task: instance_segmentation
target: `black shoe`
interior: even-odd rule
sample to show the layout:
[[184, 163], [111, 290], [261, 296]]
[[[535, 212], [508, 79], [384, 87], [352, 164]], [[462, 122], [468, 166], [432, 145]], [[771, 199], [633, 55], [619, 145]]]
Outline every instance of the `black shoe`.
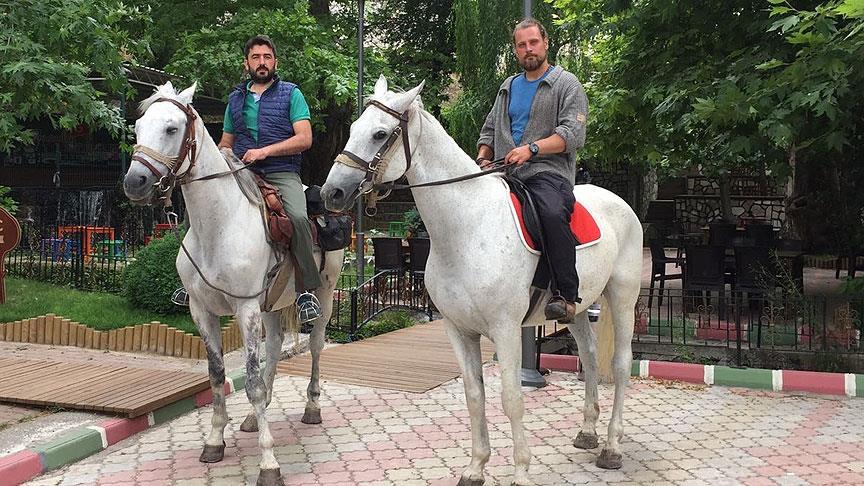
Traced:
[[170, 299], [173, 304], [180, 306], [189, 306], [189, 296], [185, 288], [181, 287], [174, 291]]
[[299, 294], [296, 300], [296, 303], [298, 311], [298, 318], [301, 324], [315, 320], [322, 315], [320, 304], [316, 296], [313, 293], [307, 292]]
[[555, 320], [562, 324], [571, 323], [575, 315], [575, 304], [571, 303], [560, 297], [555, 297], [547, 304], [544, 310], [546, 320]]

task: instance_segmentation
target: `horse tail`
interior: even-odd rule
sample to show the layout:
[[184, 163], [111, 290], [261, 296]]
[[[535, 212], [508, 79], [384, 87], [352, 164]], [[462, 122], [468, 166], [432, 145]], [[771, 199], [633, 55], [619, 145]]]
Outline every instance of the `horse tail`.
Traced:
[[280, 320], [282, 329], [291, 339], [294, 344], [294, 350], [292, 350], [292, 354], [296, 354], [299, 343], [300, 324], [297, 312], [296, 304], [292, 304], [292, 305], [284, 307], [280, 310]]
[[612, 358], [614, 350], [614, 329], [612, 313], [605, 295], [601, 295], [597, 302], [601, 305], [601, 310], [599, 320], [597, 324], [597, 348], [599, 379], [600, 383], [614, 383], [614, 376], [612, 366]]

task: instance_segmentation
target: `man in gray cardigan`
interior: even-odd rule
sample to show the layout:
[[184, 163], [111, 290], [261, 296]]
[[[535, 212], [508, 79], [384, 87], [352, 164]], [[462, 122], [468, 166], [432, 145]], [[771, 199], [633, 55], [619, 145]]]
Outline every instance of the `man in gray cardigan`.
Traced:
[[509, 173], [523, 182], [532, 194], [545, 238], [544, 257], [548, 259], [557, 288], [552, 288], [554, 296], [545, 309], [546, 318], [564, 323], [572, 322], [576, 303], [580, 301], [578, 294], [579, 281], [575, 266], [575, 239], [570, 230], [569, 223], [575, 201], [573, 194], [577, 165], [575, 159], [576, 150], [584, 146], [588, 107], [584, 89], [575, 76], [559, 66], [551, 66], [547, 61], [548, 40], [545, 28], [535, 19], [527, 18], [518, 23], [513, 32], [515, 54], [524, 71], [506, 79], [500, 89], [492, 109], [487, 116], [478, 141], [478, 165], [486, 166], [494, 159], [503, 157], [507, 163], [515, 165]]

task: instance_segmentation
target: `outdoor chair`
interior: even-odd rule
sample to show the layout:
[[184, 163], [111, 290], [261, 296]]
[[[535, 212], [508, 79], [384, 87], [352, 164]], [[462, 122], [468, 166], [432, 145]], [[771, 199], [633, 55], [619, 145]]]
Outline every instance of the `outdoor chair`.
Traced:
[[[374, 284], [375, 292], [383, 301], [386, 296], [388, 288], [396, 286], [398, 288], [399, 279], [403, 278], [406, 270], [406, 254], [403, 247], [401, 238], [395, 237], [376, 237], [372, 239], [374, 259], [373, 257], [375, 276]], [[386, 272], [385, 274], [378, 276], [381, 272]]]
[[755, 241], [755, 246], [762, 247], [772, 247], [775, 239], [775, 234], [773, 226], [770, 224], [763, 224], [751, 223], [746, 226], [745, 231], [745, 236]]
[[412, 302], [418, 294], [423, 301], [423, 308], [428, 308], [428, 296], [425, 289], [424, 277], [425, 273], [425, 269], [430, 250], [430, 242], [429, 238], [408, 238], [409, 260], [409, 269], [411, 296]]
[[[775, 258], [770, 248], [766, 247], [752, 246], [754, 247], [736, 247], [735, 254], [736, 278], [732, 289], [741, 310], [745, 308], [744, 303], [751, 316], [745, 320], [750, 323], [755, 312], [757, 326], [756, 337], [756, 347], [761, 347], [763, 318], [762, 310], [766, 303], [768, 297], [767, 293], [773, 291], [777, 284], [777, 275], [778, 271]], [[743, 299], [745, 293], [748, 299]]]
[[668, 264], [673, 263], [680, 267], [683, 260], [676, 257], [667, 257], [661, 240], [657, 239], [650, 239], [649, 244], [651, 253], [652, 267], [648, 304], [648, 308], [651, 309], [654, 293], [655, 283], [659, 282], [658, 299], [658, 306], [662, 307], [663, 292], [666, 280], [682, 279], [682, 272], [670, 274], [666, 274], [666, 268]]
[[736, 224], [724, 222], [716, 221], [709, 224], [709, 240], [708, 242], [710, 246], [731, 247], [732, 241], [735, 237], [737, 233]]
[[714, 291], [719, 294], [718, 314], [721, 319], [725, 317], [725, 248], [720, 246], [691, 246], [686, 248], [685, 254], [683, 286], [686, 296], [691, 296], [695, 291], [707, 293], [703, 298], [704, 306], [708, 307], [710, 300], [710, 292]]

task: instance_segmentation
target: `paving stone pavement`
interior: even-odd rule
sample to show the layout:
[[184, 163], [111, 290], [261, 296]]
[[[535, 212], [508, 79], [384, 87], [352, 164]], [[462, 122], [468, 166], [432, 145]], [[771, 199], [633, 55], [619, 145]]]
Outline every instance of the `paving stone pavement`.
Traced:
[[[633, 379], [625, 409], [624, 467], [618, 471], [604, 471], [593, 465], [597, 451], [579, 451], [571, 445], [582, 421], [583, 384], [570, 373], [552, 373], [549, 386], [538, 390], [526, 389], [526, 424], [534, 458], [530, 471], [536, 485], [590, 484], [779, 485], [820, 484], [864, 484], [864, 400], [800, 395]], [[412, 394], [324, 382], [321, 397], [323, 425], [302, 425], [306, 379], [279, 375], [276, 380], [274, 398], [268, 410], [278, 458], [287, 485], [383, 485], [427, 486], [454, 485], [469, 460], [470, 436], [461, 380], [454, 380], [424, 394]], [[239, 426], [249, 408], [244, 392], [228, 396], [229, 425], [226, 430], [226, 458], [219, 464], [201, 464], [197, 459], [210, 423], [211, 407], [202, 408], [119, 443], [94, 456], [32, 480], [29, 485], [229, 485], [254, 484], [259, 460], [256, 434], [239, 432]], [[513, 467], [509, 424], [500, 406], [500, 382], [497, 365], [488, 365], [485, 374], [492, 457], [486, 469], [486, 485], [507, 484]], [[612, 386], [602, 385], [600, 426], [604, 432], [611, 412]]]

